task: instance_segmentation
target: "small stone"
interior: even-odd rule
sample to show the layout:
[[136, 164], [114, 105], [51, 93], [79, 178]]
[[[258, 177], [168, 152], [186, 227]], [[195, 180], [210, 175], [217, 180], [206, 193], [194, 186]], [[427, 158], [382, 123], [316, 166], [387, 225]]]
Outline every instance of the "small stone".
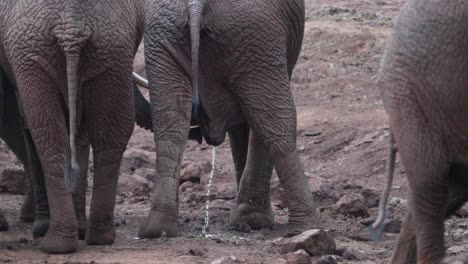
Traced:
[[356, 253], [352, 251], [347, 250], [343, 253], [342, 257], [343, 259], [348, 260], [358, 260], [358, 258]]
[[404, 199], [396, 197], [391, 197], [388, 203], [389, 207], [399, 208], [403, 207], [407, 205], [407, 201]]
[[333, 255], [326, 255], [328, 256], [323, 256], [315, 263], [318, 264], [335, 264], [342, 261], [341, 257]]
[[333, 209], [335, 214], [341, 214], [346, 216], [361, 217], [368, 217], [369, 215], [366, 202], [362, 195], [357, 193], [352, 193], [354, 194], [350, 194], [344, 195], [334, 206], [333, 204]]
[[123, 158], [126, 163], [126, 164], [130, 164], [130, 166], [136, 169], [144, 167], [149, 168], [155, 168], [156, 158], [156, 153], [152, 151], [149, 151], [138, 148], [130, 148], [125, 151]]
[[179, 189], [181, 193], [185, 192], [190, 189], [193, 190], [193, 188], [192, 188], [194, 184], [190, 181], [187, 181], [183, 183], [179, 186]]
[[[132, 175], [124, 173], [123, 172], [120, 176], [118, 186], [118, 191], [119, 193], [123, 192], [127, 192], [134, 193], [133, 196], [136, 196], [149, 195], [153, 186], [154, 185], [145, 178], [136, 174], [132, 174]], [[135, 195], [135, 191], [139, 191], [139, 195]], [[139, 187], [143, 187], [143, 189], [139, 190]], [[143, 192], [142, 194], [140, 193]]]
[[287, 264], [307, 264], [311, 263], [311, 261], [310, 257], [307, 253], [307, 252], [302, 249], [299, 250], [292, 253], [288, 253], [288, 254], [284, 256], [284, 260], [285, 259]]
[[364, 198], [366, 202], [368, 208], [370, 208], [377, 207], [379, 203], [380, 199], [380, 194], [377, 190], [369, 189], [362, 189], [360, 192], [360, 193]]
[[284, 254], [294, 252], [298, 250], [303, 249], [311, 256], [315, 256], [334, 253], [336, 249], [336, 245], [333, 237], [329, 230], [313, 229], [304, 232], [296, 236], [289, 238], [283, 238], [281, 249], [281, 252]]
[[201, 165], [196, 163], [192, 163], [188, 165], [185, 168], [181, 169], [180, 178], [180, 184], [182, 184], [187, 181], [189, 181], [199, 183], [201, 178], [202, 170]]
[[458, 255], [460, 256], [449, 257], [445, 258], [442, 263], [443, 264], [468, 264], [468, 255]]
[[227, 257], [222, 257], [215, 260], [210, 263], [211, 264], [229, 264], [242, 263], [234, 256], [231, 256]]
[[195, 256], [203, 256], [204, 254], [204, 252], [202, 252], [207, 250], [205, 249], [203, 250], [195, 248], [193, 248], [189, 250], [189, 254]]
[[468, 244], [464, 245], [458, 246], [455, 246], [448, 248], [447, 253], [447, 255], [454, 255], [462, 253], [464, 253], [468, 252]]

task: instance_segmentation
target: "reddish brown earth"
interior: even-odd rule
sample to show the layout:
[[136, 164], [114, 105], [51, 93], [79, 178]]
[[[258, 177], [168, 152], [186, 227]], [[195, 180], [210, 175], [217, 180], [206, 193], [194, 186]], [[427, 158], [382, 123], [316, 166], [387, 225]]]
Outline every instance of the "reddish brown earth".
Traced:
[[[342, 263], [385, 263], [389, 258], [397, 237], [396, 233], [386, 233], [382, 241], [374, 245], [370, 240], [363, 219], [376, 216], [376, 203], [385, 178], [385, 164], [389, 140], [387, 119], [374, 83], [385, 41], [391, 31], [392, 22], [405, 0], [307, 0], [307, 18], [303, 49], [292, 80], [292, 88], [296, 100], [298, 116], [298, 146], [320, 213], [320, 219], [316, 226], [333, 230], [338, 248], [346, 248], [355, 258], [345, 256]], [[270, 242], [280, 234], [268, 230], [240, 233], [228, 227], [229, 209], [235, 195], [235, 176], [228, 143], [217, 148], [214, 183], [211, 189], [210, 229], [211, 239], [201, 237], [201, 231], [204, 215], [204, 204], [211, 159], [211, 148], [204, 144], [188, 143], [184, 164], [184, 175], [201, 176], [201, 183], [185, 186], [180, 198], [180, 237], [173, 239], [135, 240], [138, 226], [149, 210], [149, 189], [151, 185], [145, 178], [151, 179], [155, 160], [154, 147], [151, 134], [136, 127], [123, 162], [116, 212], [117, 240], [113, 246], [86, 246], [82, 241], [79, 253], [63, 256], [46, 255], [40, 252], [31, 236], [31, 225], [18, 220], [22, 196], [0, 193], [0, 205], [10, 223], [10, 231], [0, 233], [0, 262], [13, 263], [208, 263], [221, 257], [235, 256], [238, 263], [281, 263], [282, 255]], [[392, 203], [390, 210], [393, 231], [398, 231], [398, 223], [406, 209], [406, 196], [407, 184], [404, 178], [404, 171], [398, 162], [396, 178], [392, 192]], [[446, 227], [446, 240], [451, 252], [468, 244], [468, 219], [456, 216], [448, 220]], [[339, 211], [334, 204], [345, 195], [354, 196], [362, 195], [365, 206], [353, 214], [345, 214], [353, 208]], [[277, 222], [285, 223], [287, 212], [282, 206], [281, 189], [275, 175], [272, 185], [273, 207]], [[0, 147], [0, 165], [2, 169], [16, 167], [20, 165], [3, 143]], [[143, 60], [140, 52], [135, 67], [138, 72], [143, 73]]]

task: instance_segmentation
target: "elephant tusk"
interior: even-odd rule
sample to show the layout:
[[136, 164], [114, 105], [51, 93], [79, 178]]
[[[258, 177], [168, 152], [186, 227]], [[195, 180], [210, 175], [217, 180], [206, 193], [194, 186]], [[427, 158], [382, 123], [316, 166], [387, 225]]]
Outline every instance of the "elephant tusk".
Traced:
[[190, 126], [190, 129], [199, 128], [201, 126], [198, 125], [194, 125], [196, 126]]
[[133, 73], [133, 77], [137, 84], [142, 87], [149, 90], [149, 87], [148, 80], [147, 80], [138, 74], [134, 72]]

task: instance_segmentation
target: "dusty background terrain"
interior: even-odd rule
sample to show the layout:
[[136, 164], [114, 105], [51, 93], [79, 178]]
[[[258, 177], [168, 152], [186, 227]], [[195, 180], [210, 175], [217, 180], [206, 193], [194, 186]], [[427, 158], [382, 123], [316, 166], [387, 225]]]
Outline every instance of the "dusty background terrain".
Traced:
[[[389, 258], [399, 230], [399, 222], [406, 209], [406, 184], [403, 168], [398, 164], [396, 178], [391, 196], [390, 217], [392, 221], [382, 241], [375, 245], [370, 241], [365, 224], [368, 217], [375, 217], [377, 200], [383, 185], [388, 145], [388, 130], [387, 119], [374, 84], [379, 63], [386, 39], [390, 33], [393, 21], [404, 0], [307, 0], [307, 17], [303, 49], [292, 80], [292, 87], [296, 100], [298, 116], [298, 146], [320, 213], [320, 220], [317, 226], [329, 229], [334, 233], [337, 246], [348, 251], [339, 261], [345, 263], [385, 263]], [[0, 205], [10, 223], [10, 231], [0, 233], [0, 263], [208, 263], [221, 257], [235, 256], [237, 262], [250, 263], [280, 263], [281, 256], [277, 248], [271, 245], [271, 240], [277, 237], [274, 231], [258, 231], [247, 233], [240, 233], [228, 227], [229, 207], [235, 195], [235, 176], [228, 142], [217, 148], [214, 182], [211, 190], [210, 229], [211, 239], [201, 237], [201, 228], [204, 220], [204, 204], [211, 159], [211, 148], [205, 144], [201, 145], [192, 142], [188, 144], [182, 174], [196, 183], [185, 183], [180, 198], [180, 237], [175, 239], [135, 240], [138, 226], [149, 210], [149, 192], [155, 159], [152, 134], [136, 127], [123, 162], [116, 212], [117, 240], [113, 246], [87, 246], [82, 242], [78, 253], [66, 256], [54, 256], [40, 253], [30, 234], [31, 225], [18, 220], [22, 196], [0, 192]], [[468, 244], [468, 223], [462, 214], [447, 221], [446, 240], [450, 252], [456, 252]], [[273, 207], [277, 222], [285, 222], [287, 213], [281, 200], [281, 189], [275, 176], [272, 185]], [[364, 205], [344, 212], [336, 210], [336, 202], [345, 195], [350, 198], [357, 195], [364, 198]], [[0, 149], [0, 169], [16, 168], [21, 165], [2, 143]], [[140, 53], [135, 66], [137, 71], [143, 74], [143, 59]]]

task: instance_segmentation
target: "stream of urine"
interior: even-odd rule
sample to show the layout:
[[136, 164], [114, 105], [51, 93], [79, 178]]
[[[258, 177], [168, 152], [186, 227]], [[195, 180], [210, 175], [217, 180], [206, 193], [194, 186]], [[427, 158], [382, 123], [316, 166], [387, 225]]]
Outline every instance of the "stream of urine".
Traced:
[[212, 168], [210, 173], [209, 180], [207, 186], [205, 209], [205, 213], [204, 224], [202, 228], [202, 235], [205, 237], [209, 237], [208, 233], [209, 221], [209, 215], [210, 199], [210, 195], [213, 177], [214, 175], [215, 166], [216, 152], [216, 147], [212, 146], [212, 161], [211, 159]]

